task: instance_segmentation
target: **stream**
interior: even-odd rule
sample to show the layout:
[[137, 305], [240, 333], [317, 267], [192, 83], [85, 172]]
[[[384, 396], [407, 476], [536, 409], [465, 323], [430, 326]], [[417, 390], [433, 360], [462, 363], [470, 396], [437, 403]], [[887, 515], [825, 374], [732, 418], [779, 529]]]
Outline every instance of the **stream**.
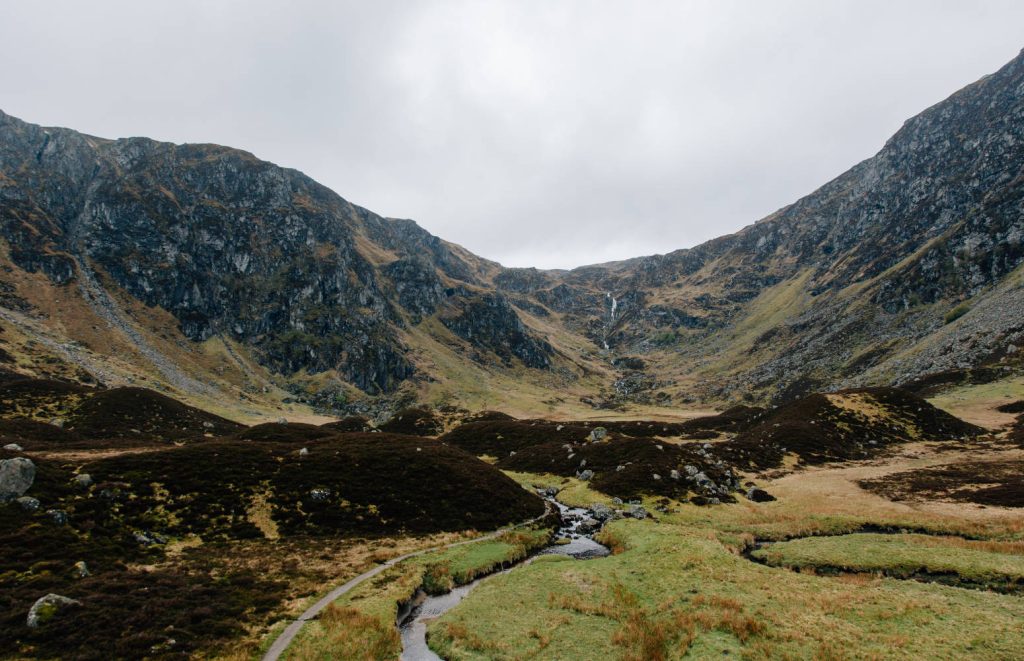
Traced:
[[[428, 596], [421, 590], [400, 610], [397, 621], [402, 641], [401, 661], [441, 661], [440, 657], [430, 650], [426, 641], [427, 625], [461, 602], [477, 585], [495, 575], [491, 574], [457, 587], [444, 595]], [[495, 573], [506, 573], [519, 564], [529, 563], [536, 555], [551, 554], [560, 554], [583, 560], [607, 556], [610, 550], [592, 538], [600, 529], [602, 523], [594, 519], [588, 509], [567, 506], [559, 502], [551, 495], [544, 495], [546, 499], [558, 508], [562, 518], [562, 525], [555, 534], [555, 539], [563, 541], [543, 548], [517, 564]]]

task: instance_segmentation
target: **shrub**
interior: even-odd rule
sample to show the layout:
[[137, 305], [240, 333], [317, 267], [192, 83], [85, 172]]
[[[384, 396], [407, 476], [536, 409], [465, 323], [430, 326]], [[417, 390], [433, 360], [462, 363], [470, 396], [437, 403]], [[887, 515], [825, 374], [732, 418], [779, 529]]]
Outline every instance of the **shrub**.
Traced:
[[957, 306], [948, 312], [944, 317], [944, 323], [947, 324], [952, 323], [970, 311], [970, 306], [965, 303]]

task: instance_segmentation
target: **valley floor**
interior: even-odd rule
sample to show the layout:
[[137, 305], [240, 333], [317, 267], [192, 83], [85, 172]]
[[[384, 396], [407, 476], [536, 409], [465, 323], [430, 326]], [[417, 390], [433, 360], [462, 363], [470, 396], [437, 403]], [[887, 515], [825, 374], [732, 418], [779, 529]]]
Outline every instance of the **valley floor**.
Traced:
[[[445, 659], [566, 659], [609, 658], [645, 660], [693, 658], [816, 659], [942, 658], [1012, 659], [1024, 653], [1024, 514], [1020, 509], [973, 504], [927, 494], [900, 493], [884, 480], [908, 471], [944, 470], [950, 466], [987, 464], [999, 475], [999, 466], [1021, 464], [1024, 450], [992, 439], [957, 443], [918, 443], [900, 447], [886, 458], [763, 474], [756, 478], [778, 501], [701, 507], [653, 498], [644, 500], [652, 518], [615, 520], [606, 526], [600, 538], [615, 551], [611, 557], [584, 561], [549, 555], [484, 581], [459, 605], [429, 625], [429, 645]], [[344, 604], [344, 626], [348, 640], [394, 621], [396, 581], [411, 579], [398, 573], [395, 578]], [[587, 506], [609, 500], [573, 478], [517, 473], [512, 476], [528, 486], [560, 486], [560, 501]]]

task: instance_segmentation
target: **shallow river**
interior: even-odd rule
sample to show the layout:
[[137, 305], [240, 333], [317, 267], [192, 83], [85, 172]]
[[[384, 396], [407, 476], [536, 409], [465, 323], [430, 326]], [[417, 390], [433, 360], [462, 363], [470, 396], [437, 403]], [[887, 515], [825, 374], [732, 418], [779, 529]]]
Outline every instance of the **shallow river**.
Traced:
[[[428, 647], [426, 641], [426, 628], [429, 623], [455, 606], [480, 583], [491, 578], [486, 576], [459, 587], [444, 595], [430, 596], [420, 591], [403, 611], [399, 613], [398, 624], [403, 646], [402, 661], [442, 661]], [[584, 560], [609, 555], [608, 548], [594, 540], [593, 536], [599, 528], [595, 525], [588, 509], [567, 507], [552, 497], [546, 498], [558, 507], [564, 523], [555, 538], [569, 539], [569, 544], [553, 544], [532, 555], [561, 554]], [[498, 573], [506, 573], [510, 568]]]

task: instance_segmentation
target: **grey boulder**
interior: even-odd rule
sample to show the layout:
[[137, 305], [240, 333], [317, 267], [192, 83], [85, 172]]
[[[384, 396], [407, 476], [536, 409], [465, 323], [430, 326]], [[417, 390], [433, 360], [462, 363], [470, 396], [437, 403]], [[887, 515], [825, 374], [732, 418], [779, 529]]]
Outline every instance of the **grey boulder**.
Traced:
[[16, 499], [15, 502], [20, 506], [22, 510], [28, 513], [33, 513], [39, 510], [41, 506], [41, 504], [39, 500], [35, 498], [27, 496], [23, 496]]
[[45, 624], [67, 608], [81, 606], [81, 602], [58, 594], [50, 593], [39, 599], [35, 602], [29, 611], [27, 618], [27, 626], [31, 628], [37, 628]]
[[36, 473], [36, 467], [30, 459], [23, 457], [17, 457], [10, 459], [0, 460], [0, 502], [8, 502], [22, 496], [32, 486]]

